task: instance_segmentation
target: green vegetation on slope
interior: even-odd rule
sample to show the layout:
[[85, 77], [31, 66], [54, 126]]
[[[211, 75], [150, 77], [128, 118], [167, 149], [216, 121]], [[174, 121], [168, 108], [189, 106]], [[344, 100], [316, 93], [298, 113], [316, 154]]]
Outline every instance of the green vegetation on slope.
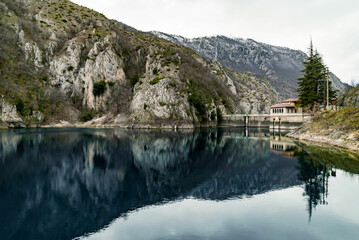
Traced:
[[338, 130], [347, 133], [351, 132], [356, 134], [357, 139], [359, 140], [359, 108], [354, 107], [344, 108], [338, 111], [325, 111], [314, 116], [312, 120], [314, 120], [310, 126], [310, 131], [317, 133], [324, 131]]
[[[0, 83], [0, 95], [3, 95], [7, 101], [17, 106], [18, 111], [23, 117], [30, 117], [35, 110], [43, 111], [46, 106], [47, 102], [44, 91], [43, 84], [47, 79], [46, 73], [40, 69], [36, 70], [35, 66], [27, 61], [26, 58], [25, 53], [18, 50], [18, 37], [13, 27], [12, 27], [7, 23], [11, 20], [7, 13], [7, 7], [0, 1]], [[19, 2], [7, 1], [12, 9], [12, 11], [17, 12], [25, 15], [27, 12]], [[32, 32], [32, 34], [36, 34], [38, 30], [35, 26], [19, 20], [17, 19], [19, 25], [27, 32]]]
[[358, 151], [359, 147], [359, 108], [355, 107], [349, 107], [336, 111], [326, 111], [318, 113], [312, 117], [312, 120], [304, 124], [303, 126], [288, 134], [288, 136], [299, 139], [311, 141], [333, 145], [356, 151]]

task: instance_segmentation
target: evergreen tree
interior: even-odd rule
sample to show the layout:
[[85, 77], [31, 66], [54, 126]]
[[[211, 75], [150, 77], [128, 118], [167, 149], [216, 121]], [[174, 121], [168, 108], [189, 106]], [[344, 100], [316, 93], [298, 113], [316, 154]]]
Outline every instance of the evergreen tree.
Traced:
[[[305, 107], [313, 108], [316, 103], [321, 104], [326, 104], [326, 94], [327, 88], [326, 75], [328, 72], [326, 67], [323, 63], [321, 55], [316, 51], [314, 51], [312, 41], [309, 48], [309, 56], [305, 58], [303, 64], [305, 68], [301, 71], [303, 75], [301, 78], [298, 78], [298, 83], [299, 87], [297, 90], [302, 106]], [[336, 91], [332, 90], [331, 83], [329, 80], [329, 98], [336, 98]]]

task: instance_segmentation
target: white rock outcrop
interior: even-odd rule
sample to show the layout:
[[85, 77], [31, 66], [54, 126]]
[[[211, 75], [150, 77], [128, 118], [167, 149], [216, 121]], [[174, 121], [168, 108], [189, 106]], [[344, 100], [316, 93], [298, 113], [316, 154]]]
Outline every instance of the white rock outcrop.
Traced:
[[[81, 59], [84, 46], [84, 44], [76, 38], [69, 41], [65, 48], [65, 52], [54, 57], [50, 64], [50, 71], [53, 75], [51, 81], [52, 85], [60, 87], [64, 91], [71, 94], [79, 94], [83, 96], [83, 106], [97, 110], [106, 107], [106, 101], [111, 97], [108, 90], [101, 96], [96, 97], [93, 93], [93, 87], [95, 82], [102, 81], [123, 85], [127, 83], [126, 77], [123, 68], [123, 61], [115, 52], [111, 46], [110, 41], [113, 35], [107, 35], [103, 41], [96, 42], [89, 52], [85, 59]], [[84, 65], [80, 65], [81, 61], [85, 61]]]
[[5, 123], [7, 127], [24, 127], [26, 126], [21, 117], [18, 115], [16, 106], [8, 103], [5, 100], [3, 96], [2, 96], [0, 100], [0, 120], [4, 123]]
[[43, 66], [42, 64], [43, 56], [42, 58], [42, 53], [38, 46], [36, 42], [32, 42], [28, 41], [25, 37], [24, 31], [22, 30], [20, 30], [18, 34], [19, 38], [19, 42], [21, 46], [24, 51], [26, 60], [32, 59], [30, 60], [33, 61], [36, 67], [39, 68]]

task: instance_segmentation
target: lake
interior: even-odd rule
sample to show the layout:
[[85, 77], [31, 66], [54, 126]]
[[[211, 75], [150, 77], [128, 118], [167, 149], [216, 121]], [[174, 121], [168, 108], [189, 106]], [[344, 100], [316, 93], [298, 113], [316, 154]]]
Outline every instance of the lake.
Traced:
[[292, 141], [279, 134], [250, 129], [222, 128], [174, 131], [168, 130], [84, 129], [40, 129], [0, 130], [0, 239], [87, 239], [137, 239], [172, 239], [301, 239], [359, 239], [359, 155], [333, 148], [308, 145]]

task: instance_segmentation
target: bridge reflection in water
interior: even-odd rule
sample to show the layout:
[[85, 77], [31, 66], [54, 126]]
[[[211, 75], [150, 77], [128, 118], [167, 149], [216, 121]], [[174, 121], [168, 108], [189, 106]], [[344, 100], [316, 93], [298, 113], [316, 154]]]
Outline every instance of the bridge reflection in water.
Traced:
[[[93, 129], [43, 130], [0, 132], [0, 214], [1, 218], [0, 233], [3, 239], [70, 239], [101, 229], [115, 219], [137, 209], [150, 205], [163, 204], [167, 202], [190, 197], [215, 201], [252, 196], [270, 191], [287, 188], [304, 184], [307, 197], [310, 217], [315, 206], [325, 202], [328, 186], [329, 168], [306, 161], [308, 157], [302, 150], [286, 140], [271, 137], [269, 131], [227, 128], [189, 131], [145, 130], [105, 130]], [[294, 155], [299, 161], [293, 160]]]

